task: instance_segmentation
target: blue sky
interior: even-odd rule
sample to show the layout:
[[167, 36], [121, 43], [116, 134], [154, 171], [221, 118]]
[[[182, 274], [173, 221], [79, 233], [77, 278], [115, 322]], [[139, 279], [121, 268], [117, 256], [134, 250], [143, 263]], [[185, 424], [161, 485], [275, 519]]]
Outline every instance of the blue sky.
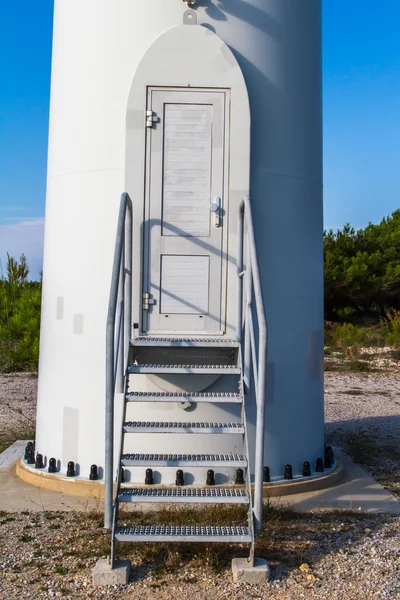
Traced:
[[[324, 162], [324, 197], [325, 227], [335, 229], [349, 222], [356, 227], [364, 227], [369, 221], [376, 222], [400, 207], [400, 38], [399, 34], [400, 4], [399, 0], [386, 0], [380, 3], [370, 0], [323, 0]], [[50, 76], [52, 14], [53, 0], [4, 0], [0, 6], [0, 257], [4, 268], [6, 250], [17, 257], [22, 251], [27, 254], [33, 278], [38, 277], [42, 262]]]

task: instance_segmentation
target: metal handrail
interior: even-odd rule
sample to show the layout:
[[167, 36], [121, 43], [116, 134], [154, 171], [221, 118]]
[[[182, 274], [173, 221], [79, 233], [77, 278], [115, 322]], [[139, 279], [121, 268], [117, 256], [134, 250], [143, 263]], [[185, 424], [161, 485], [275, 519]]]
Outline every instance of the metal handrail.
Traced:
[[[105, 487], [104, 510], [104, 527], [110, 529], [112, 525], [113, 504], [114, 440], [114, 415], [115, 393], [123, 391], [127, 370], [132, 318], [132, 262], [133, 240], [133, 216], [132, 201], [127, 193], [123, 193], [121, 197], [117, 229], [107, 321], [106, 336], [106, 387], [105, 438]], [[117, 307], [119, 313], [117, 318]]]
[[[265, 403], [266, 391], [266, 370], [268, 333], [257, 255], [250, 199], [247, 195], [241, 203], [239, 208], [238, 229], [238, 260], [237, 264], [238, 280], [238, 297], [236, 335], [239, 342], [244, 338], [244, 378], [245, 390], [249, 392], [252, 372], [254, 381], [256, 404], [255, 474], [254, 491], [254, 506], [253, 511], [255, 528], [259, 531], [262, 527], [263, 472]], [[253, 291], [258, 325], [258, 360], [252, 309]], [[244, 242], [246, 238], [246, 270], [243, 269]], [[245, 277], [245, 295], [243, 295], [243, 273]], [[245, 312], [243, 320], [243, 302], [245, 302]]]

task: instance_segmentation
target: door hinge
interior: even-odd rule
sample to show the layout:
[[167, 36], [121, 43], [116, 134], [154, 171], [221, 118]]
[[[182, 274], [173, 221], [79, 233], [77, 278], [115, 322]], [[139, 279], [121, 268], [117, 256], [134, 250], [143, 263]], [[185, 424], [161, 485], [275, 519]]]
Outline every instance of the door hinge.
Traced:
[[149, 310], [149, 306], [151, 305], [155, 305], [156, 304], [156, 300], [153, 298], [151, 298], [149, 293], [143, 293], [142, 300], [142, 306], [143, 310]]
[[152, 128], [154, 124], [159, 122], [159, 118], [156, 113], [151, 110], [147, 110], [146, 113], [146, 127], [148, 128]]

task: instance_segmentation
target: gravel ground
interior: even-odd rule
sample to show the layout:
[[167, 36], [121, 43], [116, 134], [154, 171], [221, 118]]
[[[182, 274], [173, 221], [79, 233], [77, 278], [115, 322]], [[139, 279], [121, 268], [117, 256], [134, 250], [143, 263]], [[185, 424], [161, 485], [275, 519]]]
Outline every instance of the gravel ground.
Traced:
[[[97, 558], [107, 555], [110, 537], [102, 528], [101, 515], [93, 513], [0, 513], [0, 600], [48, 598], [89, 598], [198, 600], [209, 598], [210, 593], [218, 600], [243, 599], [296, 600], [300, 598], [326, 600], [400, 599], [400, 520], [397, 516], [364, 514], [348, 511], [297, 515], [283, 506], [267, 510], [263, 535], [257, 541], [257, 556], [268, 558], [271, 568], [271, 582], [261, 587], [233, 584], [229, 563], [235, 555], [245, 555], [246, 549], [216, 546], [140, 545], [137, 550], [121, 548], [121, 555], [133, 561], [133, 580], [128, 587], [96, 589], [91, 586], [91, 572]], [[339, 369], [327, 372], [325, 389], [326, 441], [340, 446], [394, 494], [400, 496], [400, 375], [397, 363], [381, 357], [372, 362], [368, 358], [368, 372], [354, 373]], [[0, 376], [0, 444], [33, 427], [34, 421], [37, 379], [28, 375]], [[190, 524], [199, 522], [199, 513], [170, 514], [171, 522], [178, 523], [184, 520]], [[139, 523], [146, 519], [158, 519], [153, 515], [138, 513], [128, 516]], [[225, 513], [226, 523], [234, 522], [237, 514]]]
[[16, 427], [28, 421], [30, 425], [34, 423], [36, 412], [37, 378], [36, 374], [23, 373], [21, 374], [14, 374], [0, 375], [0, 430], [11, 427]]
[[4, 450], [17, 439], [28, 439], [32, 438], [35, 426], [36, 410], [37, 382], [37, 374], [10, 374], [8, 375], [0, 375], [0, 453]]
[[58, 597], [71, 600], [76, 598], [155, 599], [197, 600], [209, 598], [210, 593], [219, 600], [257, 598], [282, 600], [313, 599], [340, 600], [393, 599], [400, 598], [399, 570], [400, 566], [400, 518], [383, 515], [365, 515], [346, 512], [299, 515], [276, 511], [267, 517], [264, 533], [257, 543], [256, 555], [268, 558], [271, 569], [271, 581], [261, 586], [239, 585], [233, 583], [230, 568], [230, 560], [236, 555], [245, 555], [245, 549], [191, 547], [160, 544], [138, 550], [136, 555], [124, 550], [124, 557], [130, 557], [133, 563], [133, 581], [126, 587], [94, 588], [91, 583], [91, 571], [98, 557], [105, 555], [108, 549], [109, 536], [101, 527], [98, 515], [79, 513], [6, 514], [0, 521], [0, 600]]
[[388, 371], [361, 374], [334, 372], [325, 373], [325, 432], [327, 441], [340, 447], [358, 463], [362, 465], [372, 476], [394, 495], [400, 498], [400, 370], [397, 365]]

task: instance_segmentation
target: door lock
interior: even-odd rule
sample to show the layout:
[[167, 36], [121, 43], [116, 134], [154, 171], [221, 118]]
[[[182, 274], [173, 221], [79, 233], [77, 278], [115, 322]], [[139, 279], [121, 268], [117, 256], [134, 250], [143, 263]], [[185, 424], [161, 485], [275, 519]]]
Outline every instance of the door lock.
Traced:
[[217, 196], [216, 198], [215, 196], [214, 202], [209, 205], [209, 209], [213, 214], [214, 212], [214, 223], [215, 227], [219, 227], [220, 225], [220, 216], [221, 202], [221, 198]]

